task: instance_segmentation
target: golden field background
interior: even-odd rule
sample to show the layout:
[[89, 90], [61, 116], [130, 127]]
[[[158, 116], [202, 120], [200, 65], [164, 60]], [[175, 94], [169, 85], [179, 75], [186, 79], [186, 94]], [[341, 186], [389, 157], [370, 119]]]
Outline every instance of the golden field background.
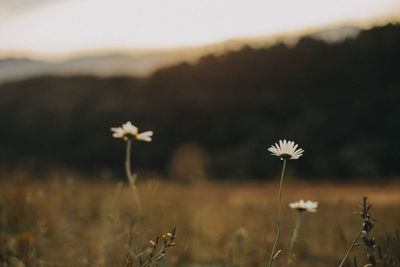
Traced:
[[[136, 216], [136, 208], [132, 193], [127, 183], [86, 181], [66, 176], [54, 177], [45, 181], [37, 181], [22, 171], [2, 177], [0, 184], [0, 214], [1, 266], [24, 266], [20, 260], [31, 266], [124, 266], [131, 222]], [[274, 237], [277, 208], [278, 183], [262, 183], [218, 184], [209, 182], [193, 185], [139, 178], [139, 188], [145, 215], [142, 222], [136, 218], [134, 237], [134, 246], [141, 251], [149, 247], [149, 240], [154, 240], [155, 236], [170, 231], [173, 226], [177, 227], [176, 246], [169, 249], [168, 254], [161, 262], [160, 266], [264, 266], [270, 253]], [[373, 206], [371, 214], [377, 222], [372, 232], [380, 246], [389, 247], [393, 255], [400, 256], [400, 239], [395, 234], [400, 225], [400, 183], [389, 183], [384, 185], [356, 183], [348, 184], [311, 183], [299, 182], [290, 177], [284, 181], [282, 227], [279, 248], [285, 251], [288, 247], [296, 212], [288, 207], [288, 203], [303, 199], [319, 202], [318, 213], [303, 213], [299, 235], [294, 250], [295, 254], [293, 266], [338, 266], [351, 242], [361, 227], [362, 218], [353, 211], [358, 211], [364, 194]], [[357, 255], [360, 266], [366, 263], [365, 248], [361, 246], [354, 249], [350, 259]], [[283, 253], [275, 266], [283, 266], [287, 256]]]

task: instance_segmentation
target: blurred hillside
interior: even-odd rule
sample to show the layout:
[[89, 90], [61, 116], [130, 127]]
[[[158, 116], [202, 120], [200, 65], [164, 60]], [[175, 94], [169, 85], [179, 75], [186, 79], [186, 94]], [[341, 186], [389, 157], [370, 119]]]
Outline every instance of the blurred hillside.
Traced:
[[181, 50], [149, 51], [137, 51], [130, 53], [115, 52], [96, 55], [90, 55], [78, 57], [66, 60], [51, 61], [45, 60], [35, 60], [27, 58], [10, 58], [0, 59], [0, 82], [9, 81], [19, 79], [30, 78], [42, 75], [80, 75], [84, 74], [89, 75], [105, 76], [124, 75], [147, 76], [159, 68], [169, 66], [185, 60], [193, 60], [201, 56], [204, 50], [196, 49], [179, 49]]
[[0, 84], [0, 164], [7, 168], [20, 167], [37, 170], [53, 167], [69, 168], [98, 173], [122, 170], [124, 155], [124, 142], [112, 138], [109, 128], [130, 120], [142, 130], [153, 130], [155, 134], [153, 143], [135, 143], [135, 165], [140, 169], [152, 170], [166, 174], [171, 170], [171, 157], [175, 166], [182, 159], [184, 165], [190, 154], [177, 152], [187, 150], [179, 148], [190, 146], [205, 161], [201, 170], [212, 177], [225, 178], [267, 177], [276, 175], [281, 165], [267, 153], [266, 147], [283, 138], [295, 140], [305, 151], [304, 158], [291, 162], [290, 170], [301, 176], [339, 177], [360, 176], [373, 178], [400, 174], [400, 166], [397, 162], [399, 146], [395, 139], [400, 135], [398, 120], [400, 116], [400, 49], [400, 24], [364, 30], [356, 37], [332, 44], [305, 36], [293, 48], [281, 43], [261, 50], [248, 47], [219, 56], [210, 55], [203, 57], [195, 64], [184, 63], [157, 71], [149, 78], [72, 76], [66, 77], [47, 76], [16, 82]]
[[[187, 47], [158, 49], [141, 49], [106, 51], [93, 51], [89, 54], [85, 53], [74, 57], [55, 60], [14, 57], [0, 58], [0, 83], [17, 80], [47, 75], [67, 76], [72, 75], [92, 75], [104, 77], [120, 76], [123, 75], [127, 76], [144, 77], [153, 74], [156, 70], [174, 65], [184, 61], [189, 62], [194, 62], [205, 54], [210, 53], [219, 55], [229, 51], [236, 51], [240, 49], [246, 44], [254, 48], [267, 47], [279, 41], [289, 44], [295, 43], [301, 36], [298, 34], [285, 34], [287, 35], [259, 36], [251, 38], [238, 38], [232, 39], [219, 43]], [[312, 38], [323, 40], [330, 43], [344, 40], [346, 38], [355, 38], [360, 32], [360, 27], [344, 26], [337, 28], [330, 28], [308, 33]]]

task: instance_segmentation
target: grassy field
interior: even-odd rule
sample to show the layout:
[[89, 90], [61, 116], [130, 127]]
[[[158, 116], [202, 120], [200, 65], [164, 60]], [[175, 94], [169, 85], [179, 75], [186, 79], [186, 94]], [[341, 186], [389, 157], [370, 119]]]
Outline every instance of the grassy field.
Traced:
[[[133, 245], [139, 252], [150, 248], [149, 240], [155, 240], [155, 236], [170, 231], [173, 226], [177, 227], [176, 246], [169, 248], [166, 256], [159, 266], [264, 266], [270, 254], [275, 233], [277, 207], [278, 183], [213, 184], [185, 185], [154, 180], [140, 181], [139, 188], [145, 214], [143, 221], [136, 217], [137, 211], [130, 187], [126, 184], [115, 182], [85, 182], [69, 177], [60, 177], [41, 182], [29, 180], [28, 175], [18, 174], [11, 177], [2, 177], [0, 184], [0, 253], [1, 266], [24, 266], [22, 262], [29, 266], [124, 266], [125, 262], [132, 219], [136, 218], [133, 229]], [[293, 266], [338, 266], [348, 247], [361, 227], [362, 218], [353, 211], [358, 211], [364, 194], [373, 206], [371, 213], [376, 222], [372, 233], [379, 245], [390, 248], [391, 254], [400, 257], [400, 241], [394, 234], [400, 227], [400, 184], [392, 183], [386, 185], [306, 183], [293, 182], [289, 177], [284, 187], [281, 239], [278, 248], [287, 250], [297, 211], [288, 208], [288, 203], [304, 199], [319, 202], [318, 213], [303, 213], [299, 235], [294, 250]], [[352, 251], [348, 267], [356, 255], [360, 267], [366, 264], [366, 247], [359, 246]], [[283, 267], [286, 256], [284, 252], [274, 265]]]

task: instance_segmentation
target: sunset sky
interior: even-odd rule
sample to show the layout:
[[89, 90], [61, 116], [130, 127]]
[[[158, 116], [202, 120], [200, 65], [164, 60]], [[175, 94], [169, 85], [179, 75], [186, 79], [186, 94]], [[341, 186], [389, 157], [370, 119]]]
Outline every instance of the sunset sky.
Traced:
[[0, 0], [0, 57], [22, 54], [57, 55], [83, 51], [112, 49], [156, 48], [199, 45], [218, 42], [233, 38], [263, 36], [282, 33], [292, 33], [303, 29], [340, 25], [364, 25], [388, 21], [398, 21], [400, 13], [400, 0], [394, 0], [253, 0], [57, 0]]

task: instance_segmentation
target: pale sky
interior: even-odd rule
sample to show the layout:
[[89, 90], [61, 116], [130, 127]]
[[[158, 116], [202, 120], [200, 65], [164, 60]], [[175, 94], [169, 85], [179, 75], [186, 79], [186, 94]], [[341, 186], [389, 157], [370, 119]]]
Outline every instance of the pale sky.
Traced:
[[83, 51], [106, 49], [162, 48], [169, 47], [199, 45], [218, 42], [233, 38], [263, 36], [301, 30], [326, 25], [367, 23], [372, 20], [393, 19], [400, 18], [400, 0], [395, 0], [0, 0], [0, 55], [13, 54], [20, 52], [53, 55]]

